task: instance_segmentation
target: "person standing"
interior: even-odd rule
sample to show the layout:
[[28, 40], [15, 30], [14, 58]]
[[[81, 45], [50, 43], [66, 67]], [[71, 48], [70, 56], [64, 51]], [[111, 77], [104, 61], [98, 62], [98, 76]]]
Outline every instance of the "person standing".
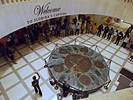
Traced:
[[66, 24], [63, 24], [61, 27], [61, 36], [64, 37], [65, 37], [65, 30]]
[[126, 31], [124, 37], [124, 38], [131, 33], [131, 27], [129, 27]]
[[118, 30], [116, 30], [113, 35], [111, 42], [114, 42], [115, 38], [116, 39], [118, 32]]
[[125, 48], [128, 43], [130, 40], [130, 39], [129, 35], [127, 35], [122, 44], [121, 47]]
[[74, 23], [72, 23], [70, 33], [70, 35], [74, 35], [74, 34], [76, 27]]
[[70, 86], [65, 80], [62, 87], [63, 91], [63, 97], [67, 97], [70, 90]]
[[63, 90], [64, 89], [60, 88], [60, 93], [57, 94], [57, 100], [62, 100], [63, 98]]
[[1, 44], [0, 48], [1, 50], [1, 54], [2, 56], [6, 56], [6, 51], [7, 45], [7, 41], [5, 37], [4, 37], [0, 39], [0, 44]]
[[95, 22], [92, 26], [92, 33], [95, 34], [96, 33], [97, 25]]
[[19, 43], [18, 38], [16, 34], [17, 33], [13, 33], [13, 39], [15, 44], [18, 45]]
[[60, 36], [61, 27], [58, 23], [57, 28], [57, 37]]
[[76, 29], [75, 36], [76, 34], [79, 35], [79, 31], [81, 27], [79, 23], [78, 24], [76, 27]]
[[121, 31], [117, 36], [117, 38], [115, 44], [118, 45], [120, 40], [123, 38], [123, 33]]
[[85, 29], [84, 21], [81, 26], [81, 34], [83, 34]]
[[76, 16], [73, 20], [73, 22], [76, 26], [77, 20]]
[[107, 39], [108, 39], [108, 42], [110, 40], [111, 36], [114, 32], [114, 29], [112, 27], [109, 31]]
[[51, 32], [51, 36], [53, 36], [53, 25], [49, 25], [49, 31]]
[[57, 36], [57, 30], [56, 29], [57, 25], [55, 23], [53, 26], [54, 32], [54, 36]]
[[107, 25], [104, 29], [104, 32], [102, 37], [105, 38], [107, 33], [108, 33], [109, 29], [109, 27]]
[[88, 33], [89, 35], [90, 31], [91, 23], [90, 21], [87, 21], [86, 26], [86, 33]]
[[97, 36], [99, 36], [100, 38], [101, 32], [103, 29], [103, 25], [101, 24], [100, 26], [99, 24]]
[[8, 46], [6, 51], [7, 55], [11, 60], [14, 64], [17, 64], [14, 58], [14, 54], [15, 54], [14, 50], [9, 47]]
[[69, 32], [70, 28], [68, 23], [66, 23], [65, 32], [65, 36], [69, 36]]
[[41, 97], [42, 96], [42, 92], [39, 85], [40, 74], [39, 76], [38, 72], [34, 72], [38, 75], [38, 79], [36, 79], [36, 76], [34, 76], [32, 77], [33, 81], [32, 82], [32, 86], [33, 86], [36, 93], [38, 93], [38, 90]]
[[46, 30], [45, 35], [46, 41], [49, 42], [50, 42], [50, 38], [49, 40], [51, 32], [48, 30]]
[[34, 35], [35, 40], [37, 41], [38, 40], [39, 32], [38, 28], [39, 30], [38, 26], [39, 27], [37, 23], [33, 25], [32, 30], [32, 31]]
[[29, 27], [29, 31], [28, 34], [30, 38], [32, 44], [36, 43], [35, 42], [34, 34], [33, 33], [31, 29], [31, 27]]

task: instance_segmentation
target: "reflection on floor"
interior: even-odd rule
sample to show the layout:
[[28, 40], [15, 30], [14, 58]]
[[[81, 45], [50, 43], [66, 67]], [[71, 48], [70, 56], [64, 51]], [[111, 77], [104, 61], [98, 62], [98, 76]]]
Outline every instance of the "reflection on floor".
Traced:
[[[45, 63], [43, 58], [47, 57], [53, 49], [56, 43], [60, 43], [63, 44], [68, 42], [76, 38], [80, 41], [81, 41], [88, 44], [93, 44], [97, 45], [102, 55], [110, 59], [112, 59], [112, 63], [110, 73], [111, 83], [108, 90], [106, 90], [102, 87], [99, 91], [89, 95], [93, 96], [106, 93], [111, 92], [116, 90], [119, 84], [119, 82], [121, 82], [119, 78], [122, 76], [120, 72], [122, 68], [124, 68], [131, 72], [133, 72], [133, 63], [129, 61], [128, 62], [129, 55], [129, 51], [120, 47], [121, 46], [117, 46], [109, 41], [100, 37], [95, 36], [91, 34], [83, 34], [83, 35], [64, 37], [65, 38], [59, 37], [60, 38], [54, 37], [53, 36], [48, 44], [44, 39], [43, 41], [39, 41], [32, 45], [28, 45], [23, 44], [16, 47], [15, 48], [15, 59], [17, 60], [17, 64], [11, 64], [11, 61], [7, 62], [4, 58], [0, 58], [0, 100], [50, 100], [57, 100], [56, 94], [60, 91], [54, 89], [49, 83], [49, 77], [48, 70], [43, 67]], [[42, 98], [37, 94], [35, 94], [32, 86], [31, 85], [32, 77], [34, 74], [34, 72], [38, 72], [41, 76], [40, 84], [43, 94]], [[65, 100], [72, 100], [71, 95], [66, 98], [62, 99]], [[120, 25], [122, 26], [121, 30], [125, 31], [124, 25]], [[115, 30], [117, 28], [114, 23]], [[91, 47], [89, 48], [96, 49], [92, 47]]]

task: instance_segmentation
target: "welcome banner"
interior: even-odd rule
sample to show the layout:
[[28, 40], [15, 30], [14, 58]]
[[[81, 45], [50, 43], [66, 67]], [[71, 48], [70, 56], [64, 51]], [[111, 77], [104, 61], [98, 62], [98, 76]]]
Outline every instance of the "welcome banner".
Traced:
[[81, 14], [97, 14], [111, 16], [115, 17], [120, 18], [128, 22], [133, 23], [133, 17], [132, 19], [133, 14], [132, 9], [133, 9], [133, 5], [123, 2], [120, 1], [122, 0], [37, 0], [35, 1], [23, 2], [10, 4], [2, 5], [0, 7], [0, 38], [1, 38], [19, 29], [32, 24], [45, 20], [63, 16]]

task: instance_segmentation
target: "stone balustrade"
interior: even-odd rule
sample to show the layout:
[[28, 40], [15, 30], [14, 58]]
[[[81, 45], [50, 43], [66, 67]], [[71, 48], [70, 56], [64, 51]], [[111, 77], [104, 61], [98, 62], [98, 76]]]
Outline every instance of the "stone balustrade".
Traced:
[[29, 1], [31, 0], [0, 0], [0, 4], [7, 4], [19, 2]]

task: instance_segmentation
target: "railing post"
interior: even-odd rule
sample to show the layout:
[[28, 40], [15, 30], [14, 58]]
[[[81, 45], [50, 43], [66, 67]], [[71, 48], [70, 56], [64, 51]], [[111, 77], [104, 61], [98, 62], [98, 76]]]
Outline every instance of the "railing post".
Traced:
[[11, 0], [13, 4], [14, 3], [18, 1], [15, 0]]
[[12, 3], [12, 1], [11, 0], [7, 0], [7, 3]]
[[16, 0], [16, 2], [22, 2], [20, 0]]
[[1, 0], [2, 4], [6, 4], [6, 0]]
[[0, 0], [0, 4], [2, 4], [2, 0]]

